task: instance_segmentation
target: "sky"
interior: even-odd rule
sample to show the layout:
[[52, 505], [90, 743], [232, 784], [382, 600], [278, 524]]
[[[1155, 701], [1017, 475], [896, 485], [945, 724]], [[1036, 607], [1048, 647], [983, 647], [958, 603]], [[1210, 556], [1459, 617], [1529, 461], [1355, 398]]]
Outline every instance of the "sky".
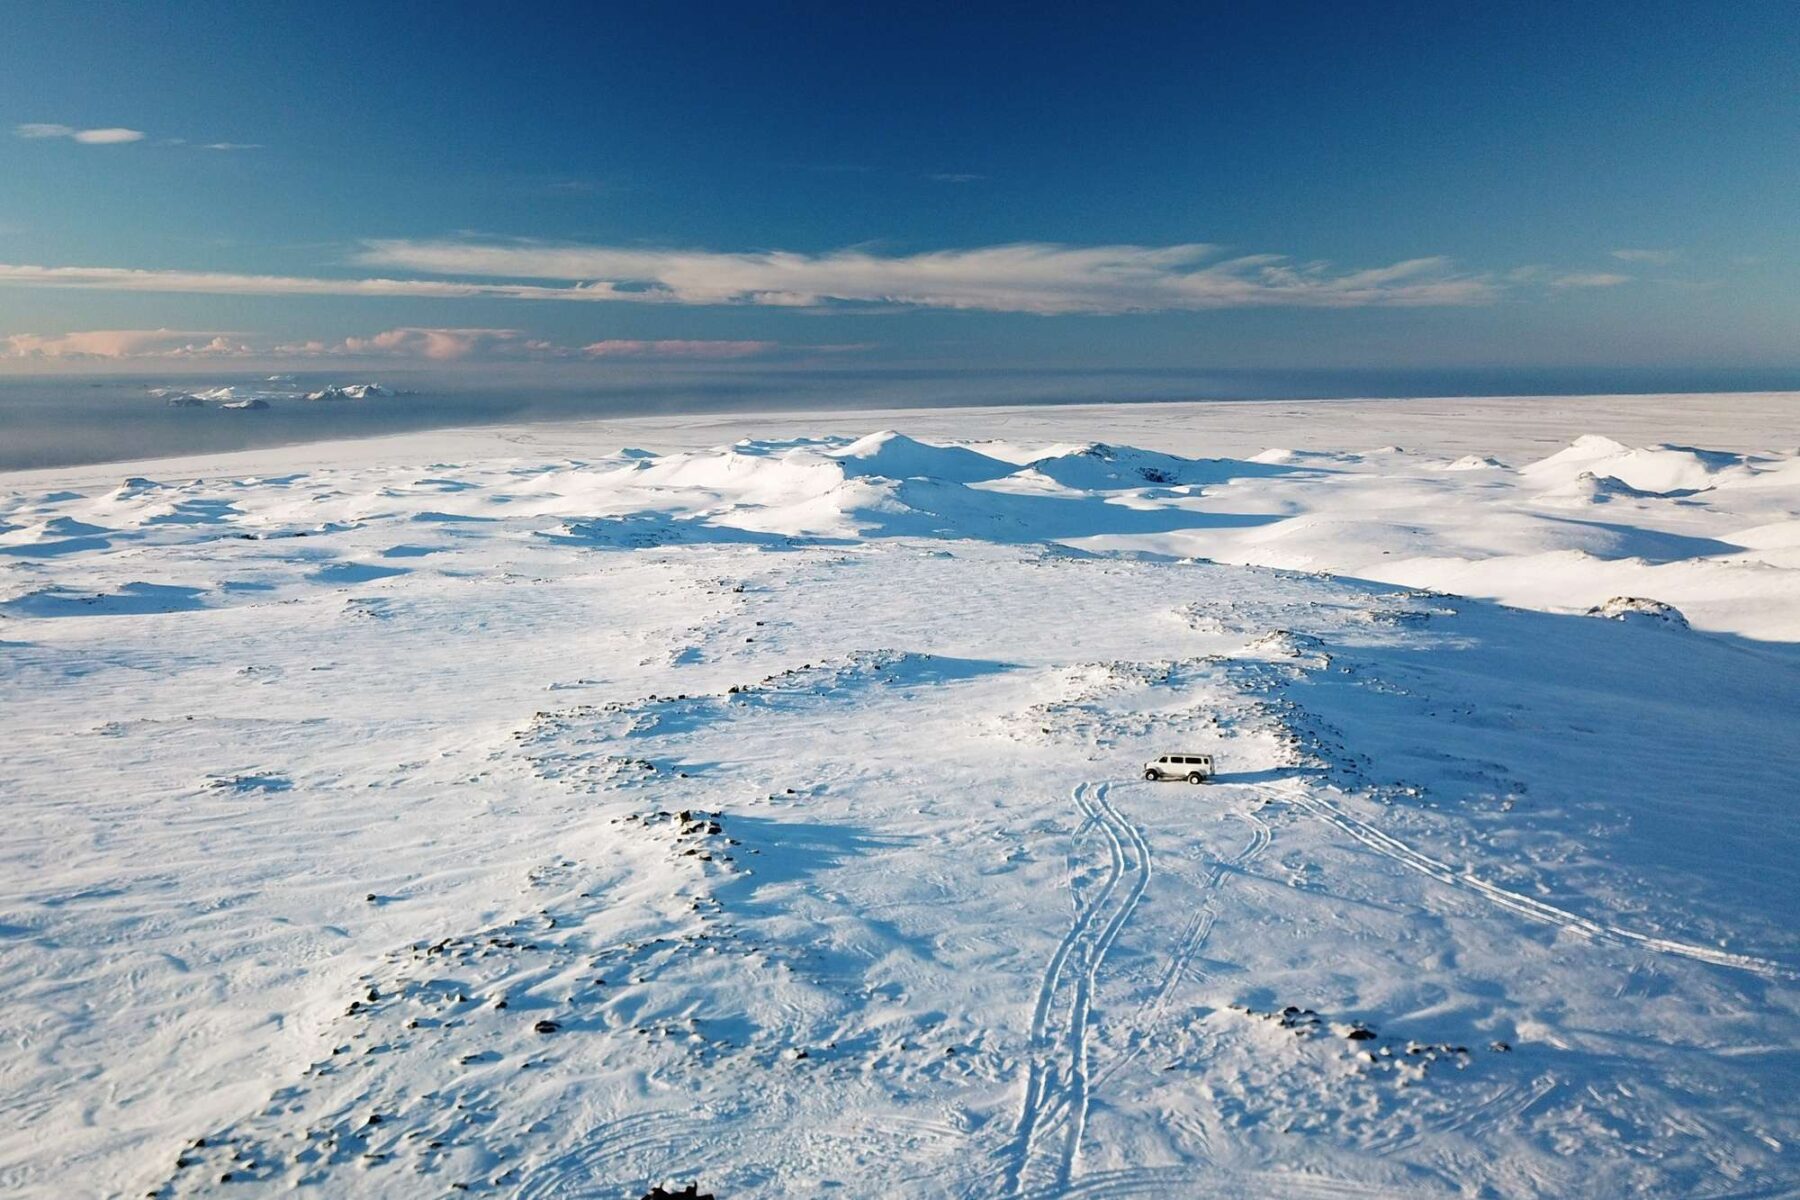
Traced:
[[1780, 3], [1041, 5], [911, 4], [873, 15], [847, 4], [75, 4], [7, 5], [0, 48], [0, 372], [281, 367], [333, 364], [518, 365], [589, 374], [666, 362], [934, 369], [1603, 368], [1800, 367], [1800, 4]]

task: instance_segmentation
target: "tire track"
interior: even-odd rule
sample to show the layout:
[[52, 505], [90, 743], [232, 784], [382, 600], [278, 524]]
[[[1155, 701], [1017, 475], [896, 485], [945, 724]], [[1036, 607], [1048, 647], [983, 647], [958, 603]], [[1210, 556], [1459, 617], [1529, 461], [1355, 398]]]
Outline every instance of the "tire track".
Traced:
[[1449, 1199], [1460, 1194], [1436, 1186], [1398, 1187], [1390, 1182], [1365, 1182], [1321, 1176], [1302, 1171], [1229, 1169], [1210, 1164], [1184, 1164], [1159, 1167], [1131, 1168], [1100, 1172], [1082, 1178], [1068, 1187], [1049, 1188], [1025, 1194], [1033, 1200], [1090, 1196], [1110, 1199], [1133, 1196], [1160, 1197], [1174, 1196], [1214, 1198], [1218, 1200], [1267, 1200], [1270, 1196], [1290, 1200], [1399, 1200], [1404, 1197]]
[[[844, 1161], [864, 1152], [897, 1162], [926, 1148], [962, 1143], [966, 1134], [946, 1124], [890, 1114], [853, 1119], [844, 1127], [826, 1127], [770, 1111], [750, 1116], [702, 1107], [684, 1111], [659, 1110], [628, 1116], [593, 1127], [582, 1136], [580, 1144], [532, 1166], [512, 1194], [519, 1200], [574, 1200], [578, 1197], [608, 1198], [673, 1177], [694, 1178], [706, 1174], [710, 1160], [717, 1160], [722, 1148], [787, 1146], [811, 1159]], [[936, 1175], [936, 1168], [917, 1163], [919, 1180]]]
[[1075, 919], [1046, 967], [1032, 1021], [1030, 1058], [1021, 1107], [1004, 1176], [1005, 1193], [1022, 1193], [1030, 1177], [1048, 1170], [1058, 1187], [1067, 1189], [1078, 1159], [1090, 1096], [1089, 1029], [1098, 974], [1109, 951], [1140, 902], [1152, 872], [1150, 850], [1141, 833], [1112, 806], [1108, 784], [1081, 783], [1073, 791], [1073, 800], [1088, 822], [1100, 829], [1106, 839], [1107, 873], [1099, 888], [1077, 908]]
[[[1242, 848], [1230, 857], [1214, 859], [1204, 876], [1204, 899], [1178, 939], [1155, 993], [1141, 1005], [1134, 1019], [1141, 1021], [1147, 1017], [1152, 1029], [1159, 1022], [1175, 989], [1188, 975], [1190, 966], [1208, 940], [1217, 921], [1218, 911], [1215, 902], [1228, 872], [1242, 869], [1261, 855], [1273, 841], [1269, 824], [1254, 812], [1232, 813], [1250, 824], [1251, 836]], [[1135, 1047], [1108, 1066], [1095, 1082], [1096, 1087], [1103, 1084], [1140, 1057], [1143, 1049]]]
[[1357, 819], [1323, 796], [1296, 787], [1283, 793], [1282, 797], [1333, 825], [1382, 856], [1447, 885], [1479, 895], [1501, 908], [1591, 939], [1699, 961], [1778, 979], [1800, 980], [1800, 971], [1775, 961], [1649, 935], [1596, 921], [1482, 880], [1465, 870], [1458, 870], [1419, 851], [1399, 839]]

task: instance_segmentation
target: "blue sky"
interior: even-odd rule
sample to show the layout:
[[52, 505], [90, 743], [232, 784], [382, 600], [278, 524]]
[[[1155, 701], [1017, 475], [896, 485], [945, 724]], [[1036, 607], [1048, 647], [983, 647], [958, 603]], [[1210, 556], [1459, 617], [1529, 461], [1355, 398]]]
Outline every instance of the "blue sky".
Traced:
[[809, 361], [868, 365], [1117, 367], [1788, 366], [1800, 365], [1800, 5], [1771, 4], [1396, 4], [928, 7], [872, 17], [849, 5], [40, 4], [8, 6], [0, 49], [0, 371], [98, 366], [533, 361], [599, 371], [626, 360]]

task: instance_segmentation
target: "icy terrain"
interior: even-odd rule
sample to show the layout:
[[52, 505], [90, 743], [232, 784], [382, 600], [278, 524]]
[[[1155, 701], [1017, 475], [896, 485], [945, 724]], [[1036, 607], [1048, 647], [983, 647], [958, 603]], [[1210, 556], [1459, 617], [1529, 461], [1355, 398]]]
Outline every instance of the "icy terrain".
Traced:
[[[433, 462], [398, 443], [333, 462], [297, 449], [287, 470], [136, 468], [129, 479], [0, 477], [0, 784], [9, 828], [0, 856], [0, 1188], [13, 1195], [635, 1196], [688, 1181], [723, 1198], [800, 1196], [1767, 1197], [1800, 1191], [1796, 796], [1800, 749], [1800, 455], [1575, 439], [1561, 448], [1282, 450], [1210, 458], [1061, 438], [1024, 417], [955, 444], [900, 435], [765, 437], [707, 448], [528, 458], [497, 437], [483, 456]], [[1212, 784], [1144, 782], [1145, 759], [1190, 750], [1216, 759]]]

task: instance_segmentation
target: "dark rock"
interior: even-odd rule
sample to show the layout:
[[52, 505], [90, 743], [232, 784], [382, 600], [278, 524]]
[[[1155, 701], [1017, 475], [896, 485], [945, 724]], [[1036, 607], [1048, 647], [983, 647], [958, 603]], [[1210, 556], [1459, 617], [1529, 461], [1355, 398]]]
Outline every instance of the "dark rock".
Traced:
[[545, 1035], [557, 1032], [561, 1026], [556, 1022], [548, 1019], [536, 1022], [533, 1029], [539, 1034]]
[[1348, 1040], [1357, 1041], [1373, 1040], [1377, 1035], [1371, 1030], [1359, 1027], [1351, 1030], [1346, 1036]]

